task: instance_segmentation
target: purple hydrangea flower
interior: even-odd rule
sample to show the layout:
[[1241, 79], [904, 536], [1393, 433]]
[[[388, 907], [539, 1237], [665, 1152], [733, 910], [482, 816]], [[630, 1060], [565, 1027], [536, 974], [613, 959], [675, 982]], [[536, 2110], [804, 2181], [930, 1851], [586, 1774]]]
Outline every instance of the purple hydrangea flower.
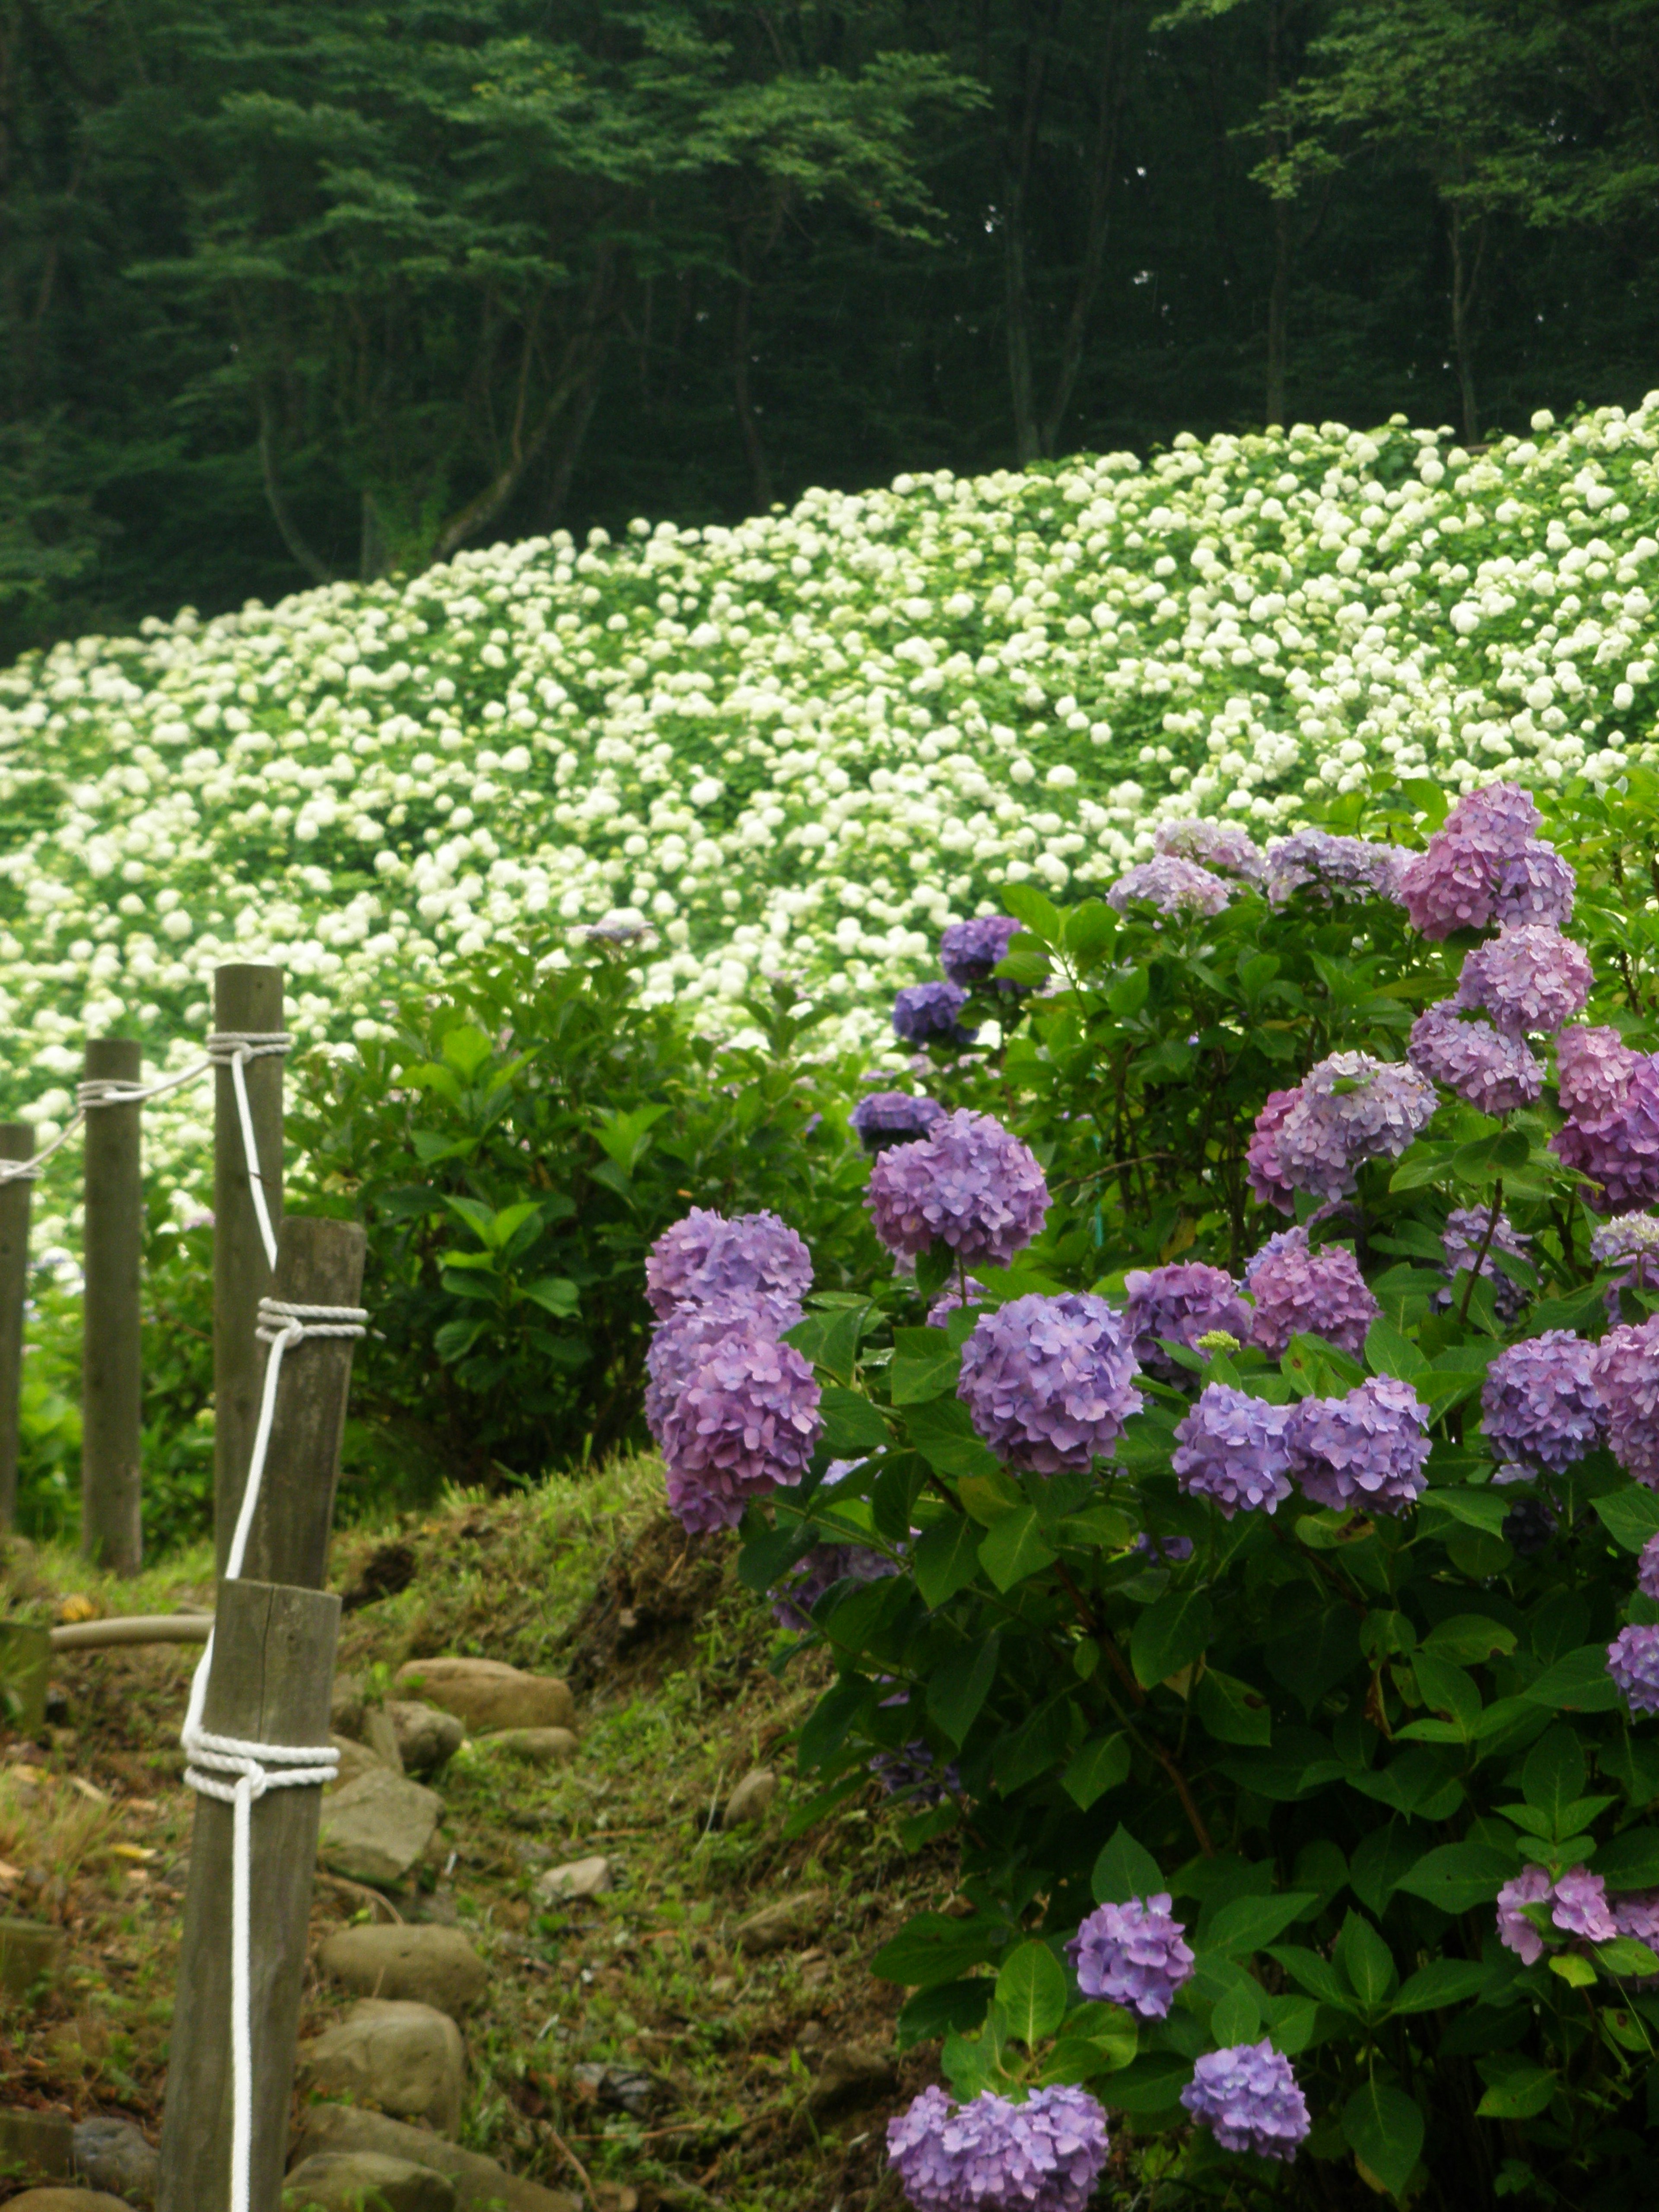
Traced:
[[775, 1294], [754, 1297], [717, 1298], [704, 1305], [688, 1305], [676, 1310], [655, 1328], [647, 1358], [647, 1381], [644, 1396], [644, 1413], [649, 1433], [661, 1445], [666, 1417], [679, 1393], [710, 1351], [733, 1333], [752, 1333], [776, 1340], [805, 1318], [800, 1305]]
[[754, 1330], [735, 1330], [724, 1336], [683, 1385], [664, 1418], [662, 1442], [670, 1507], [688, 1530], [696, 1533], [737, 1524], [748, 1502], [800, 1482], [821, 1435], [820, 1389], [801, 1353]]
[[1483, 1009], [1499, 1032], [1516, 1036], [1539, 1032], [1553, 1034], [1581, 1011], [1589, 997], [1593, 980], [1591, 963], [1582, 947], [1547, 925], [1506, 924], [1496, 938], [1472, 950], [1464, 960], [1454, 1002], [1458, 1007]]
[[1080, 2088], [1058, 2086], [1036, 2089], [1018, 2106], [989, 2090], [956, 2107], [938, 2087], [928, 2087], [887, 2125], [888, 2158], [915, 2212], [1085, 2212], [1105, 2161], [1109, 2143], [1104, 2112], [1097, 2102]]
[[1019, 932], [1021, 925], [1011, 917], [992, 915], [949, 924], [940, 935], [939, 962], [951, 983], [967, 988], [988, 983], [1000, 994], [1018, 994], [1023, 988], [1008, 980], [994, 978], [992, 970], [1006, 957], [1012, 936]]
[[866, 1770], [888, 1796], [904, 1798], [912, 1809], [930, 1808], [960, 1793], [962, 1781], [955, 1763], [943, 1763], [924, 1739], [916, 1738], [896, 1750], [874, 1753], [866, 1762]]
[[1632, 1077], [1642, 1064], [1643, 1055], [1625, 1045], [1615, 1029], [1578, 1024], [1564, 1030], [1557, 1044], [1558, 1090], [1562, 1107], [1572, 1120], [1593, 1127], [1620, 1111]]
[[1632, 1937], [1654, 1949], [1659, 1949], [1659, 1891], [1630, 1893], [1612, 1899], [1611, 1907], [1617, 1934]]
[[1340, 1399], [1305, 1398], [1291, 1409], [1286, 1433], [1292, 1472], [1305, 1493], [1317, 1504], [1339, 1511], [1352, 1507], [1395, 1513], [1415, 1504], [1427, 1485], [1424, 1469], [1430, 1449], [1426, 1412], [1408, 1383], [1385, 1376], [1370, 1378]]
[[931, 1305], [927, 1316], [927, 1326], [937, 1328], [942, 1327], [951, 1313], [964, 1307], [975, 1307], [987, 1303], [989, 1294], [983, 1285], [969, 1274], [963, 1282], [952, 1280]]
[[1165, 915], [1185, 912], [1211, 916], [1223, 910], [1233, 895], [1233, 886], [1223, 878], [1187, 860], [1172, 855], [1161, 855], [1127, 870], [1105, 892], [1106, 902], [1121, 914], [1134, 902], [1149, 902]]
[[1500, 1942], [1521, 1958], [1524, 1966], [1534, 1965], [1546, 1949], [1542, 1933], [1521, 1908], [1547, 1903], [1553, 1894], [1551, 1877], [1543, 1868], [1531, 1863], [1499, 1889], [1497, 1900], [1497, 1930]]
[[1545, 1071], [1522, 1036], [1502, 1034], [1487, 1020], [1461, 1017], [1455, 1000], [1447, 999], [1430, 1006], [1415, 1019], [1409, 1035], [1408, 1053], [1412, 1064], [1431, 1079], [1442, 1083], [1484, 1112], [1496, 1116], [1534, 1103], [1541, 1093]]
[[1603, 1878], [1577, 1867], [1561, 1875], [1554, 1883], [1551, 1917], [1553, 1924], [1565, 1933], [1594, 1943], [1612, 1941], [1619, 1932], [1607, 1903]]
[[1295, 832], [1270, 847], [1267, 857], [1267, 895], [1272, 904], [1282, 905], [1297, 890], [1311, 884], [1328, 897], [1333, 891], [1397, 901], [1401, 871], [1411, 856], [1389, 845], [1313, 829]]
[[1590, 1381], [1606, 1411], [1608, 1443], [1616, 1460], [1634, 1478], [1650, 1488], [1659, 1489], [1659, 1316], [1640, 1323], [1622, 1325], [1609, 1331], [1595, 1349], [1590, 1367]]
[[1252, 1316], [1231, 1277], [1223, 1270], [1199, 1262], [1179, 1262], [1150, 1270], [1133, 1270], [1124, 1277], [1127, 1294], [1125, 1314], [1138, 1363], [1147, 1370], [1171, 1378], [1185, 1372], [1160, 1348], [1159, 1339], [1192, 1347], [1206, 1333], [1220, 1329], [1243, 1342], [1249, 1335]]
[[1195, 2062], [1194, 2081], [1180, 2092], [1180, 2101], [1195, 2118], [1208, 2125], [1222, 2149], [1289, 2161], [1311, 2130], [1308, 2105], [1290, 2063], [1266, 2038], [1255, 2045], [1242, 2044], [1205, 2054]]
[[1621, 1630], [1608, 1648], [1607, 1670], [1634, 1714], [1659, 1712], [1659, 1626], [1632, 1624]]
[[1193, 1976], [1195, 1955], [1184, 1940], [1184, 1925], [1172, 1917], [1170, 1893], [1160, 1893], [1121, 1904], [1105, 1903], [1085, 1918], [1066, 1949], [1084, 1996], [1121, 2005], [1150, 2020], [1167, 2017], [1176, 1990]]
[[1489, 1208], [1454, 1209], [1449, 1216], [1441, 1238], [1449, 1288], [1435, 1293], [1432, 1303], [1442, 1310], [1452, 1305], [1457, 1274], [1465, 1269], [1492, 1283], [1495, 1313], [1504, 1322], [1514, 1319], [1526, 1302], [1526, 1291], [1496, 1264], [1494, 1255], [1500, 1252], [1521, 1261], [1529, 1260], [1532, 1237], [1516, 1231], [1501, 1210], [1492, 1224]]
[[1188, 817], [1164, 823], [1154, 830], [1153, 842], [1157, 854], [1180, 858], [1254, 886], [1261, 885], [1267, 873], [1267, 857], [1241, 825]]
[[1485, 929], [1494, 922], [1562, 923], [1571, 917], [1575, 877], [1552, 847], [1532, 836], [1540, 817], [1528, 796], [1516, 785], [1494, 785], [1468, 795], [1401, 874], [1400, 896], [1413, 925], [1425, 936], [1437, 940], [1461, 928]]
[[1482, 786], [1462, 797], [1443, 825], [1443, 834], [1463, 835], [1484, 848], [1506, 856], [1518, 853], [1534, 841], [1542, 817], [1534, 800], [1522, 786], [1498, 781]]
[[1144, 1403], [1133, 1384], [1137, 1366], [1122, 1319], [1105, 1300], [1088, 1293], [1066, 1293], [1057, 1296], [1026, 1295], [981, 1318], [963, 1346], [957, 1396], [967, 1404], [975, 1429], [1000, 1458], [1023, 1469], [1051, 1474], [1066, 1468], [1086, 1468], [1095, 1456], [1109, 1457], [1126, 1422]]
[[926, 1138], [945, 1117], [946, 1109], [932, 1097], [884, 1090], [866, 1096], [855, 1105], [848, 1120], [866, 1152], [877, 1155], [894, 1146]]
[[1245, 1154], [1252, 1193], [1258, 1203], [1273, 1206], [1285, 1213], [1293, 1212], [1295, 1191], [1279, 1152], [1279, 1134], [1285, 1121], [1299, 1102], [1299, 1091], [1293, 1089], [1271, 1091], [1256, 1120]]
[[[878, 1553], [862, 1547], [845, 1544], [820, 1544], [814, 1547], [770, 1592], [773, 1620], [779, 1626], [805, 1634], [811, 1628], [811, 1613], [820, 1599], [838, 1582], [850, 1580], [866, 1583], [892, 1576], [898, 1571], [894, 1562]], [[833, 1462], [825, 1479], [834, 1480], [837, 1469], [848, 1472], [855, 1462]]]
[[1364, 1282], [1353, 1253], [1342, 1245], [1328, 1245], [1311, 1252], [1307, 1229], [1299, 1225], [1277, 1234], [1252, 1257], [1245, 1269], [1245, 1284], [1255, 1304], [1249, 1339], [1271, 1358], [1281, 1358], [1295, 1334], [1312, 1333], [1357, 1357], [1361, 1352], [1370, 1325], [1380, 1315], [1381, 1306]]
[[726, 1218], [715, 1211], [696, 1208], [657, 1238], [646, 1260], [647, 1294], [653, 1313], [665, 1319], [680, 1307], [765, 1296], [792, 1303], [803, 1297], [813, 1281], [811, 1255], [801, 1238], [773, 1212], [763, 1212]]
[[1425, 850], [1407, 862], [1399, 876], [1399, 896], [1413, 927], [1430, 939], [1442, 939], [1458, 929], [1486, 928], [1494, 919], [1502, 860], [1467, 838], [1442, 830], [1431, 838]]
[[1502, 924], [1534, 924], [1561, 929], [1572, 919], [1576, 890], [1576, 872], [1550, 842], [1534, 840], [1501, 865], [1494, 916]]
[[889, 1249], [916, 1257], [941, 1242], [966, 1266], [983, 1261], [1004, 1267], [1040, 1231], [1049, 1204], [1048, 1188], [1034, 1154], [991, 1116], [964, 1109], [948, 1115], [925, 1140], [896, 1148], [878, 1157], [872, 1168], [866, 1200], [878, 1235]]
[[1602, 1188], [1585, 1200], [1602, 1212], [1643, 1206], [1659, 1200], [1659, 1061], [1626, 1048], [1611, 1030], [1575, 1025], [1561, 1033], [1557, 1053], [1559, 1092], [1570, 1119], [1549, 1142], [1566, 1165], [1578, 1170]]
[[1177, 1535], [1158, 1535], [1144, 1531], [1136, 1538], [1133, 1549], [1134, 1553], [1170, 1565], [1184, 1563], [1193, 1556], [1195, 1545], [1191, 1538]]
[[1591, 1233], [1590, 1254], [1601, 1266], [1616, 1268], [1604, 1291], [1604, 1302], [1609, 1322], [1617, 1325], [1622, 1317], [1621, 1293], [1627, 1289], [1650, 1291], [1659, 1288], [1659, 1219], [1649, 1213], [1632, 1212], [1614, 1218]]
[[1211, 1498], [1229, 1520], [1241, 1509], [1273, 1513], [1291, 1492], [1286, 1437], [1291, 1409], [1262, 1401], [1231, 1386], [1212, 1382], [1201, 1391], [1194, 1406], [1177, 1427], [1170, 1465], [1186, 1492]]
[[1591, 1375], [1597, 1346], [1566, 1330], [1547, 1330], [1535, 1338], [1510, 1346], [1492, 1361], [1482, 1390], [1483, 1428], [1493, 1451], [1501, 1460], [1559, 1474], [1599, 1444], [1605, 1425], [1605, 1410]]
[[1432, 1084], [1412, 1065], [1384, 1062], [1357, 1051], [1333, 1054], [1310, 1071], [1271, 1137], [1279, 1169], [1291, 1187], [1331, 1200], [1354, 1188], [1354, 1171], [1361, 1162], [1376, 1158], [1399, 1158], [1434, 1113], [1438, 1103]]
[[978, 1030], [963, 1027], [958, 1018], [967, 1003], [968, 993], [955, 983], [933, 981], [907, 987], [896, 994], [891, 1017], [893, 1030], [900, 1041], [920, 1045], [935, 1042], [963, 1048], [972, 1043]]
[[1651, 1600], [1659, 1600], [1659, 1534], [1646, 1540], [1638, 1556], [1637, 1586], [1642, 1595]]

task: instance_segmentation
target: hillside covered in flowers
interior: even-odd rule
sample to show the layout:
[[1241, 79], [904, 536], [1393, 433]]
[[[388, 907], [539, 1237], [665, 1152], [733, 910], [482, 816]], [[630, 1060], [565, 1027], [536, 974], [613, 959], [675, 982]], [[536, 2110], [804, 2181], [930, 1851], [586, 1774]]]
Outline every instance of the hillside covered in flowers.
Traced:
[[[83, 638], [0, 675], [0, 1013], [9, 1111], [62, 1114], [83, 1037], [135, 1020], [158, 1062], [179, 1059], [206, 1025], [207, 976], [226, 957], [274, 958], [288, 969], [296, 1035], [342, 1046], [379, 1032], [396, 997], [445, 957], [532, 923], [555, 940], [594, 925], [635, 932], [646, 991], [730, 1032], [757, 981], [782, 972], [831, 1001], [836, 1042], [870, 1048], [883, 1036], [892, 990], [927, 973], [942, 927], [994, 908], [1005, 882], [1101, 886], [1150, 854], [1159, 820], [1193, 813], [1237, 819], [1266, 841], [1382, 762], [1462, 791], [1496, 775], [1536, 784], [1653, 756], [1650, 584], [1659, 552], [1659, 392], [1631, 415], [1613, 407], [1474, 453], [1407, 422], [1176, 442], [1146, 465], [1122, 453], [963, 482], [945, 471], [856, 496], [821, 490], [730, 531], [637, 522], [623, 543], [554, 538], [492, 548], [405, 580], [325, 589], [204, 623], [188, 611], [135, 638]], [[187, 1095], [153, 1123], [163, 1146], [190, 1146], [202, 1103]]]

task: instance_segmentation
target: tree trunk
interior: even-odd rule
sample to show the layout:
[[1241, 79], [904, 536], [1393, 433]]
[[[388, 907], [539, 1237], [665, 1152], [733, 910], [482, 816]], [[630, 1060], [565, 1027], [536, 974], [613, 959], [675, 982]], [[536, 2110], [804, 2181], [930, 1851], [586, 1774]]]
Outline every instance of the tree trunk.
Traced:
[[1461, 401], [1462, 433], [1465, 443], [1475, 443], [1480, 436], [1474, 381], [1475, 308], [1486, 240], [1486, 217], [1478, 219], [1474, 255], [1468, 253], [1465, 222], [1461, 208], [1455, 203], [1449, 206], [1448, 217], [1451, 263], [1450, 304], [1453, 346]]
[[335, 580], [331, 571], [310, 546], [294, 521], [281, 486], [276, 462], [270, 400], [262, 383], [255, 386], [259, 424], [258, 446], [264, 486], [269, 508], [288, 552], [313, 583], [324, 586]]
[[[1051, 458], [1058, 445], [1061, 426], [1073, 398], [1083, 360], [1090, 319], [1101, 282], [1108, 232], [1111, 182], [1115, 162], [1120, 121], [1126, 94], [1125, 73], [1121, 65], [1121, 11], [1115, 9], [1103, 35], [1095, 131], [1089, 174], [1084, 248], [1050, 401], [1042, 428], [1042, 451]], [[1029, 342], [1026, 367], [1029, 376]]]
[[564, 434], [550, 475], [547, 494], [543, 505], [542, 531], [550, 533], [561, 521], [574, 472], [580, 463], [601, 388], [601, 371], [604, 356], [602, 351], [567, 418]]
[[752, 398], [750, 381], [750, 307], [751, 288], [746, 275], [739, 275], [733, 303], [731, 364], [735, 408], [750, 477], [752, 502], [756, 512], [763, 513], [771, 506], [774, 495], [769, 464]]

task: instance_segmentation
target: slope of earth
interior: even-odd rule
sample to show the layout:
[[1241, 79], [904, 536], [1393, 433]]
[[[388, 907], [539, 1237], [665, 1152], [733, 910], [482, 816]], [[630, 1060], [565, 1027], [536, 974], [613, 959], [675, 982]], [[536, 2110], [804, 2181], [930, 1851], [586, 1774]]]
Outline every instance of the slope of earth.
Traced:
[[[660, 1512], [660, 1469], [641, 1462], [503, 1504], [452, 1497], [436, 1518], [337, 1540], [332, 1579], [347, 1598], [339, 1666], [375, 1696], [408, 1658], [463, 1653], [567, 1675], [577, 1694], [580, 1747], [568, 1765], [534, 1766], [471, 1740], [434, 1778], [446, 1808], [435, 1842], [410, 1881], [378, 1893], [323, 1873], [316, 1893], [301, 2035], [314, 2039], [349, 2005], [315, 1962], [320, 1944], [344, 1926], [400, 1917], [458, 1925], [485, 1960], [489, 1991], [464, 2023], [469, 2063], [459, 2142], [551, 2188], [581, 2191], [572, 2159], [586, 2170], [597, 2212], [726, 2206], [733, 2212], [854, 2212], [892, 2199], [880, 2158], [884, 2118], [930, 2077], [931, 2049], [897, 2057], [891, 2025], [902, 1993], [871, 1978], [869, 1958], [902, 1920], [951, 1896], [948, 1857], [905, 1855], [878, 1788], [793, 1840], [785, 1832], [796, 1789], [788, 1740], [822, 1683], [810, 1666], [772, 1674], [770, 1615], [735, 1582], [726, 1545], [687, 1540]], [[0, 2105], [129, 2119], [157, 2137], [191, 1813], [175, 1743], [194, 1647], [61, 1656], [62, 1709], [40, 1743], [0, 1734], [0, 1908], [64, 1929], [61, 1966], [44, 1997], [0, 2008]], [[8, 1556], [0, 1610], [49, 1618], [78, 1595], [106, 1612], [177, 1610], [208, 1601], [208, 1556], [187, 1557], [126, 1587], [100, 1581], [70, 1556], [15, 1546]], [[612, 1887], [585, 1901], [549, 1905], [536, 1894], [550, 1868], [596, 1856], [609, 1860]], [[778, 1776], [778, 1792], [758, 1822], [711, 1826], [741, 1778], [761, 1766]], [[736, 1931], [756, 1911], [805, 1897], [782, 1944], [751, 1955]]]
[[[1343, 788], [1380, 760], [1462, 788], [1498, 771], [1538, 783], [1650, 756], [1654, 671], [1647, 586], [1657, 553], [1659, 392], [1631, 416], [1613, 408], [1472, 452], [1401, 417], [1364, 434], [1336, 424], [1088, 459], [968, 481], [941, 472], [854, 497], [822, 490], [731, 531], [636, 523], [622, 544], [555, 537], [470, 553], [416, 578], [327, 589], [203, 623], [189, 611], [131, 639], [83, 638], [0, 675], [0, 1018], [6, 1112], [22, 1108], [49, 1135], [67, 1109], [81, 1041], [120, 1020], [161, 1062], [206, 1028], [208, 974], [225, 957], [272, 958], [289, 971], [295, 1035], [349, 1048], [433, 963], [528, 925], [549, 943], [593, 924], [637, 932], [641, 981], [729, 1030], [757, 977], [783, 970], [832, 1002], [831, 1042], [873, 1044], [892, 988], [924, 971], [944, 921], [993, 905], [1006, 880], [1099, 884], [1146, 852], [1161, 816], [1231, 812], [1262, 836], [1294, 821], [1310, 789]], [[201, 1095], [184, 1093], [150, 1117], [151, 1158], [189, 1179], [204, 1146]]]

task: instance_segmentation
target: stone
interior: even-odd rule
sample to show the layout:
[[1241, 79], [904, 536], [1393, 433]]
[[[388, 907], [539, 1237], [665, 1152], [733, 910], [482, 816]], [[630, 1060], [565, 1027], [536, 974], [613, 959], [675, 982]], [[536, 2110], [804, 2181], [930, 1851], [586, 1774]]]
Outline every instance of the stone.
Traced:
[[593, 1856], [550, 1868], [538, 1877], [533, 1887], [537, 1899], [545, 1904], [562, 1903], [595, 1896], [613, 1887], [611, 1862], [604, 1856]]
[[890, 2057], [872, 2045], [852, 2042], [833, 2047], [827, 2054], [807, 2095], [806, 2110], [816, 2118], [870, 2104], [892, 2094], [896, 2086], [896, 2072]]
[[503, 1756], [517, 1758], [537, 1765], [563, 1765], [574, 1758], [579, 1747], [579, 1738], [569, 1729], [559, 1727], [502, 1729], [480, 1739], [480, 1747]]
[[362, 1684], [357, 1677], [349, 1674], [337, 1674], [332, 1686], [331, 1699], [331, 1729], [339, 1735], [356, 1739], [360, 1736], [365, 1711], [365, 1696]]
[[455, 2212], [459, 2201], [453, 2181], [436, 2169], [402, 2158], [369, 2151], [316, 2153], [291, 2168], [283, 2190], [283, 2212]]
[[746, 1773], [732, 1791], [721, 1813], [722, 1829], [763, 1823], [776, 1795], [779, 1782], [775, 1774], [767, 1768], [755, 1768]]
[[361, 1740], [381, 1763], [395, 1773], [401, 1774], [405, 1770], [395, 1724], [385, 1705], [365, 1705], [361, 1730]]
[[449, 2014], [422, 2002], [369, 1999], [356, 2003], [344, 2018], [307, 2045], [301, 2055], [301, 2088], [360, 2106], [371, 2106], [399, 2119], [424, 2121], [445, 2136], [453, 2137], [459, 2130], [465, 2074], [465, 2051], [461, 2034]]
[[68, 2117], [24, 2109], [0, 2110], [0, 2172], [30, 2179], [69, 2181], [74, 2174], [73, 2127]]
[[422, 1701], [389, 1700], [382, 1710], [393, 1731], [404, 1771], [423, 1777], [435, 1772], [459, 1750], [465, 1736], [465, 1724], [457, 1716]]
[[793, 1895], [753, 1913], [739, 1923], [734, 1932], [738, 1943], [746, 1954], [758, 1955], [789, 1948], [820, 1929], [827, 1915], [830, 1903], [828, 1890], [818, 1888]]
[[52, 2186], [29, 2190], [7, 2201], [6, 2212], [132, 2212], [126, 2201], [101, 2191], [70, 2186], [58, 2187]]
[[489, 1990], [489, 1974], [483, 1961], [459, 1929], [438, 1925], [366, 1925], [346, 1929], [327, 1939], [319, 1948], [319, 1960], [323, 1974], [357, 1996], [428, 2004], [456, 2018], [479, 2002]]
[[551, 2189], [510, 2174], [492, 2160], [458, 2146], [409, 2124], [351, 2106], [324, 2103], [302, 2107], [290, 2158], [295, 2165], [324, 2152], [369, 2151], [425, 2165], [447, 2176], [453, 2184], [462, 2207], [507, 2207], [507, 2212], [586, 2212], [581, 2200], [565, 2191]]
[[580, 2094], [606, 2106], [624, 2112], [641, 2120], [648, 2115], [655, 2087], [649, 2074], [635, 2068], [587, 2062], [573, 2067], [571, 2079]]
[[398, 1671], [395, 1683], [403, 1696], [421, 1698], [460, 1717], [474, 1734], [515, 1727], [575, 1729], [575, 1702], [568, 1685], [560, 1679], [529, 1674], [500, 1662], [455, 1656], [408, 1661]]
[[340, 1735], [331, 1735], [330, 1741], [339, 1754], [339, 1765], [335, 1781], [325, 1785], [325, 1794], [333, 1794], [356, 1782], [366, 1773], [386, 1771], [385, 1763], [366, 1745], [358, 1740]]
[[364, 1773], [324, 1799], [318, 1852], [324, 1866], [354, 1881], [382, 1884], [400, 1882], [422, 1857], [430, 1844], [444, 1808], [440, 1795], [398, 1774], [383, 1769]]
[[25, 1999], [38, 1984], [52, 1979], [64, 1942], [64, 1929], [57, 1926], [16, 1918], [0, 1918], [0, 1994], [15, 2000]]
[[114, 2118], [91, 2118], [76, 2124], [73, 2133], [74, 2161], [77, 2173], [96, 2189], [107, 2191], [143, 2212], [155, 2205], [159, 2178], [159, 2154], [133, 2122]]

